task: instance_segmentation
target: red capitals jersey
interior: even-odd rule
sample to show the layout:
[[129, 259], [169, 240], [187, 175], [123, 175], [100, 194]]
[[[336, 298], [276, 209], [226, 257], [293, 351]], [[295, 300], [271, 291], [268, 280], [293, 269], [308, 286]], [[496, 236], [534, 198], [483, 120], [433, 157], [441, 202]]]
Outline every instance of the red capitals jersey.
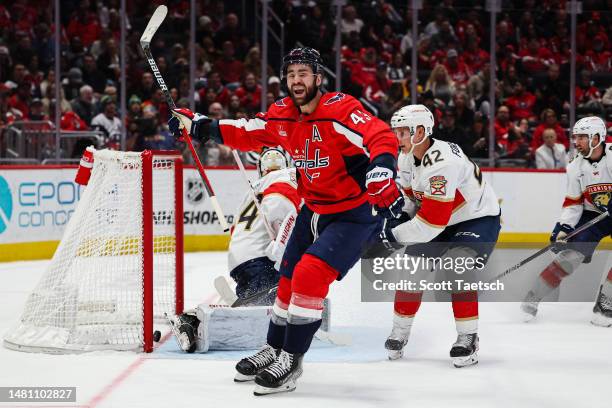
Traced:
[[224, 144], [246, 151], [260, 149], [264, 146], [282, 146], [292, 157], [298, 170], [298, 192], [310, 209], [321, 214], [336, 213], [352, 209], [367, 201], [365, 182], [366, 170], [371, 160], [384, 153], [389, 153], [397, 157], [398, 141], [386, 124], [366, 111], [358, 101], [349, 95], [335, 92], [323, 94], [314, 112], [308, 115], [300, 113], [289, 96], [270, 106], [269, 111], [250, 120], [219, 120], [219, 128]]

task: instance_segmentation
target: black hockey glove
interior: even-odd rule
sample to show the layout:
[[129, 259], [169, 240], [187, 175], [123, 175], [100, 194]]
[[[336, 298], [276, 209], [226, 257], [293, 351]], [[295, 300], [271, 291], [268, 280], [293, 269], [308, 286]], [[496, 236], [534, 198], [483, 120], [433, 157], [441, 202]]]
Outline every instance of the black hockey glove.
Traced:
[[202, 143], [206, 143], [207, 141], [212, 139], [221, 144], [217, 121], [212, 120], [206, 116], [191, 111], [185, 108], [172, 110], [172, 115], [168, 122], [169, 129], [177, 140], [182, 141], [183, 139], [183, 129], [187, 128], [190, 136]]
[[399, 225], [409, 221], [411, 219], [409, 215], [405, 212], [401, 212], [398, 218], [390, 219], [385, 218], [382, 231], [380, 235], [381, 242], [388, 248], [398, 249], [403, 246], [399, 243], [398, 243], [397, 239], [393, 234], [392, 230]]
[[557, 223], [554, 228], [552, 232], [550, 237], [550, 241], [553, 246], [551, 249], [555, 254], [566, 248], [567, 243], [564, 238], [574, 230], [574, 228], [567, 224], [563, 224]]

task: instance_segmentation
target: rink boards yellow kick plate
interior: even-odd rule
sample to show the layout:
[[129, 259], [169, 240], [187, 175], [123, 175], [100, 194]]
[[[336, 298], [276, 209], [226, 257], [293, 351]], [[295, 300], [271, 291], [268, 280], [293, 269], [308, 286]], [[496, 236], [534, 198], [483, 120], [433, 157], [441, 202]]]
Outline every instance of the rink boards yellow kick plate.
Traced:
[[[60, 241], [44, 241], [42, 242], [32, 242], [0, 244], [0, 262], [5, 262], [25, 260], [50, 259], [53, 255]], [[501, 233], [497, 246], [499, 248], [510, 248], [514, 249], [535, 248], [541, 248], [548, 244], [549, 234], [545, 233]], [[193, 235], [186, 235], [184, 241], [184, 246], [185, 252], [213, 251], [222, 251], [227, 250], [229, 241], [229, 235], [213, 235], [209, 236]], [[612, 249], [612, 239], [606, 237], [597, 248], [601, 250], [608, 250]]]

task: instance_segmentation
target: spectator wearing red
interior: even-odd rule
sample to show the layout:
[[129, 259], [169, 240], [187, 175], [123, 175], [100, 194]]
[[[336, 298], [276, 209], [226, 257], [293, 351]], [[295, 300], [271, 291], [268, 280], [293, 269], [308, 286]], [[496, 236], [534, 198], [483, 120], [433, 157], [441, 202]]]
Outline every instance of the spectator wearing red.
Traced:
[[88, 130], [88, 127], [85, 121], [81, 118], [73, 111], [68, 111], [62, 114], [61, 119], [60, 125], [62, 130], [75, 131], [81, 131]]
[[592, 47], [585, 52], [584, 57], [584, 65], [587, 70], [594, 72], [604, 72], [608, 73], [612, 72], [612, 52], [608, 49], [605, 48], [605, 37], [601, 34], [597, 34], [593, 40]]
[[584, 105], [592, 101], [601, 101], [601, 95], [598, 89], [593, 84], [591, 80], [591, 75], [589, 71], [583, 70], [580, 75], [580, 79], [577, 84], [575, 90], [576, 105]]
[[468, 66], [459, 58], [458, 53], [455, 49], [448, 49], [446, 56], [446, 60], [444, 64], [453, 82], [457, 85], [462, 85], [466, 84], [468, 80], [472, 73]]
[[215, 71], [211, 71], [208, 75], [207, 82], [207, 87], [199, 90], [201, 100], [204, 100], [206, 97], [206, 93], [210, 91], [214, 92], [215, 96], [214, 102], [218, 102], [224, 107], [228, 106], [230, 97], [230, 93], [228, 89], [222, 84], [221, 80], [221, 76], [219, 72]]
[[34, 27], [39, 18], [37, 9], [29, 5], [23, 3], [27, 2], [16, 2], [12, 5], [11, 12], [11, 18], [13, 22], [12, 30], [15, 32], [30, 32]]
[[261, 87], [257, 83], [256, 78], [254, 74], [250, 72], [245, 74], [242, 86], [238, 88], [234, 93], [239, 97], [241, 102], [241, 106], [245, 108], [249, 112], [254, 113], [260, 111], [261, 97]]
[[17, 109], [11, 108], [8, 102], [10, 90], [7, 86], [0, 82], [0, 127], [9, 125], [17, 120], [21, 120], [23, 116], [21, 112]]
[[376, 104], [383, 102], [387, 95], [391, 86], [392, 82], [387, 76], [387, 64], [381, 60], [377, 65], [377, 68], [375, 78], [365, 87], [363, 91], [363, 95], [367, 100]]
[[89, 11], [89, 0], [83, 0], [79, 2], [79, 7], [71, 17], [66, 30], [69, 37], [76, 36], [80, 37], [84, 46], [88, 47], [100, 36], [101, 30], [97, 15]]
[[549, 49], [541, 46], [539, 40], [536, 38], [531, 38], [528, 42], [527, 47], [519, 51], [519, 56], [521, 59], [524, 70], [531, 74], [545, 71], [549, 65], [555, 62], [553, 55]]
[[11, 18], [11, 16], [8, 10], [4, 5], [0, 5], [0, 27], [10, 27], [11, 23], [12, 23]]
[[511, 119], [514, 121], [518, 121], [522, 119], [529, 119], [535, 116], [534, 109], [537, 101], [536, 96], [526, 90], [521, 82], [517, 82], [514, 86], [514, 94], [506, 99], [505, 104], [511, 109]]
[[214, 70], [220, 73], [222, 82], [226, 85], [231, 84], [239, 84], [241, 78], [244, 70], [242, 61], [236, 59], [234, 45], [229, 41], [224, 41], [222, 48], [222, 56], [214, 65]]
[[544, 143], [543, 136], [545, 130], [550, 129], [554, 130], [556, 134], [556, 141], [563, 144], [567, 150], [569, 147], [569, 140], [564, 131], [557, 121], [557, 116], [554, 110], [550, 109], [545, 109], [540, 115], [541, 122], [534, 131], [531, 143], [531, 147], [534, 151]]
[[480, 48], [479, 48], [477, 40], [468, 40], [466, 50], [462, 54], [463, 60], [470, 70], [475, 73], [481, 70], [484, 65], [490, 61], [490, 57], [489, 53]]
[[364, 88], [376, 78], [376, 65], [377, 55], [376, 50], [372, 47], [368, 47], [363, 53], [361, 60], [353, 61], [350, 67], [351, 71], [351, 80], [356, 83], [361, 87]]
[[589, 47], [594, 38], [598, 36], [602, 36], [604, 41], [604, 48], [609, 50], [609, 39], [606, 33], [606, 29], [600, 24], [600, 16], [598, 12], [593, 12], [590, 19], [586, 23], [578, 24], [576, 35], [576, 39], [577, 49], [580, 54], [584, 52], [591, 47]]
[[496, 141], [501, 145], [505, 147], [507, 146], [509, 133], [514, 126], [510, 119], [510, 110], [508, 106], [502, 105], [498, 109], [494, 124]]
[[22, 114], [23, 119], [28, 119], [29, 115], [29, 107], [31, 96], [31, 83], [24, 81], [19, 84], [14, 95], [11, 96], [8, 100], [8, 104], [11, 108], [19, 110]]

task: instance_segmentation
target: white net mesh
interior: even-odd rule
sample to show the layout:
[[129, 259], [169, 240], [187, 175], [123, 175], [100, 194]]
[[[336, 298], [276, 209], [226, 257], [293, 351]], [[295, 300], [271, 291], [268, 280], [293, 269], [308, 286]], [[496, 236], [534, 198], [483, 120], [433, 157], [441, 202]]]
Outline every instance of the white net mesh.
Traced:
[[[61, 242], [47, 270], [27, 301], [19, 324], [5, 336], [4, 343], [7, 347], [27, 351], [64, 352], [109, 349], [120, 350], [141, 349], [143, 345], [143, 236], [142, 171], [143, 161], [140, 153], [97, 151], [94, 155], [94, 166], [89, 183], [65, 231]], [[164, 312], [174, 312], [176, 266], [174, 159], [153, 156], [154, 266], [154, 314], [162, 317]]]

